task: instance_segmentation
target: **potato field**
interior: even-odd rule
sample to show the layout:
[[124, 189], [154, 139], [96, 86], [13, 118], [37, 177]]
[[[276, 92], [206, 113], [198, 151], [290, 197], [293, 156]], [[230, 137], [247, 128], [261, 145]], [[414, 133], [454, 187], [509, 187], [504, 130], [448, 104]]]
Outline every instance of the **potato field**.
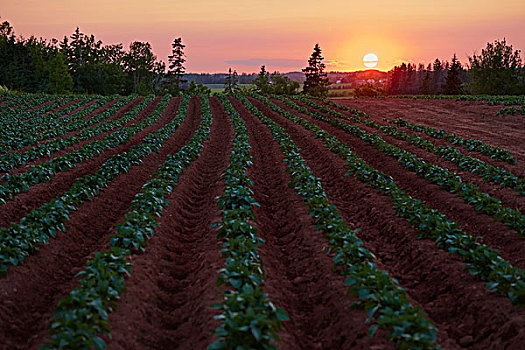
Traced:
[[497, 113], [502, 108], [479, 101], [395, 99], [351, 99], [334, 102], [298, 96], [229, 96], [218, 94], [213, 97], [63, 96], [26, 94], [0, 97], [0, 349], [515, 349], [525, 349], [525, 199], [525, 115]]

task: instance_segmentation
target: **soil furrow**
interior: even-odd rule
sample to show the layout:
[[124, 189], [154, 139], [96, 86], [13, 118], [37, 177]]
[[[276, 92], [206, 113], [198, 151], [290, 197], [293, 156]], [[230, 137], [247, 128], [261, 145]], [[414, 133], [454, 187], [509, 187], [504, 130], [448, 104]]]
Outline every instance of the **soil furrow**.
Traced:
[[237, 100], [230, 101], [245, 121], [250, 135], [254, 164], [250, 170], [250, 177], [254, 182], [255, 199], [261, 206], [254, 209], [259, 235], [265, 242], [258, 249], [264, 264], [265, 277], [264, 288], [270, 299], [279, 307], [283, 307], [289, 313], [290, 321], [284, 323], [280, 336], [282, 341], [278, 348], [289, 349], [344, 349], [395, 348], [395, 345], [386, 340], [384, 331], [372, 339], [367, 337], [368, 324], [365, 323], [367, 316], [363, 310], [352, 310], [349, 305], [357, 299], [347, 296], [343, 278], [331, 270], [333, 263], [327, 253], [328, 243], [320, 232], [316, 231], [315, 225], [294, 189], [286, 185], [292, 179], [286, 172], [284, 158], [277, 143], [273, 139], [269, 130]]
[[212, 303], [220, 301], [221, 288], [215, 285], [218, 271], [224, 264], [217, 248], [219, 243], [216, 231], [209, 228], [212, 223], [219, 220], [221, 215], [217, 205], [216, 197], [220, 195], [224, 188], [224, 181], [219, 177], [226, 168], [231, 149], [232, 129], [221, 104], [217, 99], [211, 98], [210, 104], [214, 120], [212, 126], [210, 139], [206, 142], [199, 158], [183, 172], [178, 184], [168, 198], [170, 205], [164, 210], [154, 235], [149, 242], [145, 253], [133, 257], [133, 269], [127, 284], [127, 291], [123, 294], [116, 311], [110, 314], [110, 326], [112, 339], [108, 344], [108, 349], [204, 349], [213, 341], [212, 331], [219, 325], [213, 318], [215, 312], [209, 307]]
[[[66, 223], [66, 232], [60, 233], [48, 245], [44, 245], [38, 252], [26, 259], [22, 265], [10, 269], [6, 278], [0, 279], [0, 294], [2, 298], [0, 317], [0, 338], [3, 344], [0, 348], [11, 349], [36, 348], [48, 334], [49, 320], [59, 300], [67, 295], [74, 286], [76, 279], [74, 275], [84, 268], [85, 263], [94, 253], [107, 247], [109, 243], [109, 236], [114, 233], [116, 225], [122, 219], [135, 195], [146, 181], [151, 177], [161, 163], [165, 161], [168, 155], [176, 152], [187, 142], [198, 126], [195, 104], [193, 100], [188, 117], [161, 149], [159, 154], [154, 152], [144, 159], [143, 163], [131, 167], [129, 172], [121, 174], [108, 188], [90, 201], [83, 204], [70, 216], [70, 220]], [[171, 119], [175, 114], [180, 101], [173, 98], [164, 113], [167, 119]]]
[[[496, 183], [485, 180], [474, 173], [467, 170], [458, 170], [458, 165], [439, 156], [433, 153], [390, 136], [379, 130], [367, 126], [361, 123], [354, 123], [343, 119], [339, 120], [349, 124], [357, 126], [362, 129], [379, 135], [387, 142], [414, 154], [426, 161], [440, 166], [456, 173], [466, 182], [471, 182], [480, 188], [484, 192], [502, 201], [503, 205], [521, 210], [525, 210], [525, 196], [521, 195], [514, 189], [502, 186]], [[470, 152], [459, 146], [453, 145], [443, 140], [434, 139], [424, 134], [410, 131], [404, 128], [399, 129], [409, 134], [415, 134], [431, 142], [437, 146], [451, 146], [457, 148], [461, 153], [483, 161], [489, 164], [512, 172], [510, 165], [504, 162], [494, 160], [489, 157], [476, 152]], [[294, 101], [298, 104], [312, 111], [316, 110], [300, 102]], [[390, 125], [381, 120], [375, 120], [378, 124], [385, 125]], [[514, 175], [521, 176], [520, 173], [513, 173]], [[350, 113], [344, 113], [345, 115], [350, 116]]]
[[408, 120], [437, 128], [441, 128], [465, 137], [481, 140], [489, 145], [509, 149], [522, 170], [525, 159], [525, 152], [522, 146], [525, 142], [525, 136], [523, 132], [523, 116], [518, 115], [496, 116], [497, 112], [504, 106], [489, 106], [486, 102], [476, 101], [430, 100], [392, 99], [352, 99], [348, 100], [338, 100], [337, 102], [366, 112], [376, 120], [382, 120], [382, 118], [395, 118], [402, 117]]
[[[409, 195], [422, 201], [429, 206], [442, 212], [452, 221], [456, 221], [465, 232], [481, 237], [480, 242], [487, 244], [500, 251], [502, 257], [508, 260], [516, 267], [525, 268], [525, 237], [519, 235], [516, 231], [500, 222], [497, 222], [489, 215], [476, 211], [474, 207], [466, 203], [458, 196], [449, 192], [441, 187], [431, 183], [425, 179], [406, 169], [393, 158], [388, 156], [357, 138], [325, 122], [319, 121], [302, 114], [298, 115], [312, 122], [326, 130], [348, 145], [352, 150], [373, 167], [392, 176], [396, 184]], [[292, 113], [296, 112], [277, 101], [278, 105]], [[373, 128], [366, 131], [374, 132]]]
[[[260, 102], [252, 100], [252, 103], [262, 110], [266, 115], [285, 127], [301, 150], [303, 156], [316, 175], [320, 178], [331, 202], [339, 207], [344, 218], [356, 228], [361, 228], [360, 237], [368, 248], [377, 256], [380, 263], [392, 276], [396, 278], [414, 301], [422, 306], [436, 325], [446, 335], [440, 334], [445, 348], [455, 348], [459, 343], [465, 347], [479, 349], [518, 349], [525, 341], [525, 310], [514, 307], [507, 297], [488, 292], [485, 283], [476, 279], [463, 269], [464, 264], [455, 257], [437, 248], [432, 240], [417, 240], [418, 232], [405, 220], [396, 215], [388, 198], [352, 177], [344, 178], [346, 172], [345, 161], [329, 151], [320, 140], [314, 139], [310, 132], [274, 113]], [[446, 336], [457, 343], [447, 343]]]

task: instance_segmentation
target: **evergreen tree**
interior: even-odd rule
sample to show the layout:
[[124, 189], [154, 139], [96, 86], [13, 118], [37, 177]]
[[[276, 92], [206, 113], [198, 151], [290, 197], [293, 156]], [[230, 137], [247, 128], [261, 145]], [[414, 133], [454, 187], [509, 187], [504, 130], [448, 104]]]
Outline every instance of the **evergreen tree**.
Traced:
[[184, 62], [186, 61], [184, 51], [185, 46], [182, 42], [182, 38], [178, 37], [180, 38], [175, 38], [172, 44], [172, 55], [169, 55], [168, 58], [169, 70], [166, 79], [166, 89], [171, 95], [176, 95], [180, 92], [181, 88], [181, 84], [183, 84], [187, 81], [183, 79], [185, 71]]
[[235, 69], [232, 74], [231, 68], [229, 68], [229, 70], [228, 74], [225, 79], [225, 85], [224, 92], [227, 94], [234, 94], [239, 89], [238, 84], [238, 75]]
[[156, 56], [153, 54], [151, 46], [148, 42], [141, 42], [137, 41], [130, 44], [130, 48], [129, 52], [125, 58], [127, 72], [129, 72], [132, 80], [133, 92], [144, 95], [152, 92], [151, 85], [151, 81], [153, 77], [153, 71], [156, 60]]
[[252, 82], [255, 86], [258, 92], [262, 94], [267, 94], [271, 93], [270, 76], [269, 72], [267, 72], [264, 65], [262, 65], [259, 73], [257, 77]]
[[285, 76], [280, 75], [278, 72], [274, 72], [271, 76], [271, 83], [270, 85], [271, 89], [271, 93], [279, 95], [295, 95], [300, 87], [300, 84], [296, 81], [294, 81]]
[[153, 68], [152, 89], [155, 95], [157, 95], [162, 94], [163, 86], [162, 80], [163, 80], [165, 74], [166, 64], [162, 61], [158, 62], [155, 62]]
[[514, 51], [512, 45], [507, 45], [506, 41], [504, 38], [502, 42], [497, 40], [493, 43], [487, 43], [486, 49], [483, 49], [480, 55], [474, 55], [468, 58], [471, 66], [469, 72], [472, 79], [471, 87], [474, 94], [525, 94], [525, 87], [522, 83], [524, 74], [519, 50]]
[[205, 87], [202, 83], [196, 84], [194, 80], [192, 80], [189, 85], [189, 87], [185, 92], [185, 93], [190, 95], [191, 96], [203, 96], [201, 95], [209, 96], [211, 93], [211, 89], [206, 86]]
[[462, 94], [463, 92], [462, 85], [461, 87], [462, 82], [460, 78], [460, 74], [462, 73], [462, 66], [454, 53], [451, 64], [449, 66], [448, 73], [445, 80], [445, 84], [443, 90], [444, 94], [454, 95], [457, 94]]
[[442, 89], [441, 88], [441, 83], [443, 72], [443, 68], [444, 68], [442, 63], [437, 57], [433, 64], [433, 94], [440, 94]]
[[321, 61], [323, 61], [322, 51], [319, 45], [320, 44], [316, 44], [312, 54], [308, 61], [309, 66], [302, 70], [306, 76], [306, 80], [303, 87], [303, 93], [324, 98], [328, 95], [328, 91], [329, 81], [327, 77], [327, 73], [324, 72], [325, 64]]

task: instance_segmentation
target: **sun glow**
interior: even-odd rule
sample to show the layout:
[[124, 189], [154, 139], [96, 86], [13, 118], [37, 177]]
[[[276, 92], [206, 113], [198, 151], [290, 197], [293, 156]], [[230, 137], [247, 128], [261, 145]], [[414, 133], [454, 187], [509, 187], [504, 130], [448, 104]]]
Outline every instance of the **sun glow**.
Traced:
[[[375, 69], [387, 71], [404, 61], [404, 57], [409, 57], [413, 55], [412, 50], [412, 45], [406, 42], [401, 38], [397, 38], [384, 33], [379, 32], [377, 33], [369, 33], [365, 35], [358, 35], [348, 36], [339, 42], [338, 47], [334, 52], [334, 56], [340, 57], [340, 67], [336, 67], [342, 71], [353, 71], [365, 69]], [[376, 63], [373, 67], [365, 65], [365, 54], [375, 54]]]
[[378, 63], [378, 56], [373, 53], [369, 53], [365, 55], [363, 59], [363, 62], [366, 67], [371, 68], [375, 67]]

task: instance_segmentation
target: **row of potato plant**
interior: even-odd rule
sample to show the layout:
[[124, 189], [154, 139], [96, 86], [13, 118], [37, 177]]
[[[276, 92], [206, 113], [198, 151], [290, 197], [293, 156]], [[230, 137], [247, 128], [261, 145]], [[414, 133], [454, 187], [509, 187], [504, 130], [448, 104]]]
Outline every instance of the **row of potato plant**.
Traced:
[[29, 132], [37, 132], [41, 131], [40, 128], [48, 128], [49, 124], [53, 124], [54, 120], [78, 108], [80, 108], [93, 101], [93, 99], [87, 96], [74, 100], [72, 104], [65, 106], [69, 101], [63, 100], [56, 101], [36, 110], [24, 112], [26, 118], [25, 118], [9, 125], [5, 125], [3, 129], [0, 132], [4, 134], [9, 132], [13, 133], [20, 129]]
[[264, 275], [261, 259], [257, 252], [258, 246], [264, 242], [257, 235], [257, 228], [249, 222], [255, 222], [253, 206], [260, 206], [253, 197], [252, 182], [247, 173], [248, 168], [252, 165], [248, 132], [242, 119], [224, 95], [218, 95], [230, 119], [235, 133], [228, 167], [222, 175], [226, 185], [223, 193], [218, 199], [218, 206], [222, 213], [221, 220], [213, 225], [218, 227], [218, 238], [224, 241], [220, 250], [225, 260], [225, 268], [220, 269], [217, 285], [224, 285], [228, 288], [223, 292], [224, 301], [211, 305], [222, 313], [214, 318], [221, 320], [221, 325], [215, 331], [219, 338], [207, 348], [211, 349], [277, 349], [273, 343], [280, 339], [276, 333], [282, 326], [281, 322], [288, 319], [286, 312], [275, 307], [268, 299], [261, 286]]
[[[85, 121], [80, 128], [81, 131], [73, 135], [62, 138], [56, 138], [37, 145], [24, 152], [19, 153], [15, 152], [6, 153], [0, 157], [0, 172], [6, 172], [19, 166], [42, 157], [49, 156], [58, 151], [65, 149], [78, 143], [89, 139], [103, 133], [124, 125], [128, 120], [128, 114], [117, 120], [107, 121], [112, 115], [116, 114], [119, 110], [130, 102], [130, 99], [125, 98], [118, 101], [107, 109], [100, 112]], [[85, 110], [83, 110], [83, 114], [91, 114], [106, 104], [102, 101], [95, 103]], [[99, 123], [100, 124], [92, 128], [88, 125], [92, 125]]]
[[[107, 315], [116, 308], [116, 304], [126, 287], [125, 280], [132, 268], [131, 256], [145, 251], [147, 240], [154, 235], [158, 217], [168, 205], [167, 197], [177, 185], [180, 175], [193, 161], [199, 157], [205, 141], [209, 138], [212, 118], [207, 97], [201, 99], [202, 115], [201, 124], [189, 141], [177, 153], [168, 156], [167, 160], [159, 166], [158, 170], [135, 196], [122, 224], [117, 225], [116, 233], [110, 237], [110, 244], [107, 250], [96, 253], [94, 258], [88, 261], [85, 269], [78, 274], [80, 278], [78, 284], [67, 297], [60, 300], [51, 320], [50, 337], [40, 348], [41, 350], [58, 349], [105, 349], [106, 345], [101, 336], [106, 335], [111, 338]], [[180, 113], [165, 131], [168, 138], [184, 118]]]
[[[363, 247], [363, 243], [356, 234], [360, 230], [352, 230], [341, 216], [338, 208], [330, 203], [320, 181], [312, 172], [301, 155], [299, 149], [291, 139], [285, 129], [262, 113], [246, 99], [242, 98], [245, 106], [269, 128], [274, 138], [278, 142], [285, 159], [287, 171], [293, 180], [288, 184], [294, 188], [306, 204], [318, 230], [329, 240], [330, 250], [334, 256], [334, 269], [345, 277], [345, 283], [349, 288], [349, 292], [360, 299], [355, 304], [364, 308], [369, 317], [367, 322], [373, 322], [369, 329], [368, 335], [372, 336], [379, 327], [388, 331], [388, 338], [397, 343], [401, 349], [431, 349], [440, 348], [437, 344], [436, 327], [426, 318], [426, 314], [421, 311], [421, 307], [415, 307], [411, 305], [404, 290], [386, 272], [377, 268], [374, 255]], [[262, 97], [257, 97], [264, 102], [270, 102]]]
[[[477, 158], [465, 155], [454, 147], [450, 146], [436, 146], [430, 141], [420, 136], [413, 134], [408, 134], [394, 126], [387, 126], [379, 124], [371, 120], [363, 120], [359, 117], [355, 115], [348, 117], [341, 113], [316, 102], [302, 99], [303, 102], [316, 109], [335, 117], [358, 123], [362, 123], [369, 127], [377, 129], [394, 138], [405, 141], [413, 145], [435, 154], [442, 158], [457, 164], [459, 169], [469, 171], [479, 176], [488, 181], [494, 182], [503, 186], [515, 189], [521, 194], [525, 194], [525, 179], [521, 179], [507, 170], [503, 168], [496, 167]], [[485, 146], [491, 149], [492, 155], [501, 158], [509, 159], [510, 153], [506, 150]], [[405, 120], [401, 118], [390, 122], [404, 127], [410, 123]], [[452, 141], [455, 134], [448, 134], [444, 133], [443, 139]], [[478, 141], [478, 145], [483, 142], [476, 140], [470, 141]], [[438, 132], [440, 130], [433, 129]], [[415, 129], [421, 130], [416, 127]]]
[[[66, 232], [64, 223], [69, 220], [70, 213], [78, 208], [81, 204], [95, 196], [104, 188], [108, 187], [117, 176], [128, 171], [131, 166], [141, 163], [144, 158], [153, 152], [157, 152], [162, 145], [179, 126], [181, 118], [185, 118], [190, 98], [183, 98], [175, 119], [155, 133], [148, 135], [135, 145], [125, 152], [111, 156], [93, 175], [87, 175], [81, 178], [72, 185], [70, 189], [48, 202], [33, 210], [22, 218], [19, 223], [11, 223], [9, 227], [0, 228], [0, 275], [5, 274], [10, 266], [21, 264], [25, 258], [38, 249], [40, 244], [48, 244], [51, 237], [55, 237], [58, 231]], [[169, 96], [158, 105], [165, 106], [169, 100]]]
[[525, 194], [525, 179], [521, 179], [506, 169], [494, 166], [474, 157], [462, 153], [453, 146], [437, 146], [430, 141], [418, 135], [406, 133], [395, 126], [385, 126], [372, 121], [363, 121], [364, 125], [380, 130], [386, 134], [432, 153], [457, 165], [459, 170], [466, 170], [479, 176], [485, 180], [494, 182], [503, 187], [508, 187], [517, 190], [519, 194]]
[[[318, 112], [312, 112], [307, 108], [298, 105], [292, 101], [279, 96], [274, 96], [282, 101], [285, 105], [311, 117], [317, 120], [324, 121], [345, 132], [359, 138], [368, 144], [385, 154], [395, 159], [406, 169], [455, 194], [477, 210], [492, 216], [494, 220], [499, 221], [512, 228], [521, 235], [525, 235], [525, 216], [517, 209], [508, 208], [502, 205], [501, 201], [483, 192], [475, 185], [469, 182], [464, 182], [459, 175], [453, 172], [432, 163], [425, 161], [414, 154], [387, 142], [379, 135], [365, 131], [357, 126], [349, 124], [338, 119], [330, 118]], [[372, 127], [376, 127], [388, 133], [388, 127], [383, 128], [378, 124], [372, 121], [366, 121], [365, 124]], [[310, 105], [314, 107], [318, 105], [315, 101], [310, 101]]]
[[[8, 135], [0, 141], [0, 152], [3, 153], [32, 145], [42, 140], [60, 135], [60, 132], [66, 130], [76, 130], [77, 123], [87, 115], [80, 113], [73, 113], [78, 112], [85, 108], [89, 101], [83, 99], [78, 102], [63, 108], [58, 111], [43, 116], [40, 124], [34, 125], [24, 124], [15, 130], [7, 131]], [[74, 114], [69, 116], [67, 114]]]
[[261, 96], [257, 97], [277, 113], [312, 132], [314, 137], [324, 141], [328, 149], [346, 161], [346, 166], [350, 169], [345, 176], [352, 176], [376, 189], [389, 197], [397, 215], [406, 219], [420, 232], [419, 238], [428, 238], [433, 239], [438, 247], [461, 258], [469, 272], [480, 279], [487, 282], [487, 288], [492, 291], [497, 291], [506, 296], [516, 305], [525, 307], [525, 271], [512, 266], [509, 262], [500, 256], [498, 251], [484, 244], [478, 242], [478, 238], [462, 231], [457, 223], [450, 220], [442, 213], [425, 205], [420, 201], [408, 195], [398, 187], [390, 176], [374, 168], [364, 161], [345, 144], [328, 132], [310, 121], [288, 112], [276, 105], [266, 98]]
[[[454, 133], [450, 133], [443, 129], [437, 129], [420, 124], [417, 124], [410, 122], [403, 118], [398, 118], [389, 122], [400, 126], [405, 127], [413, 131], [424, 133], [434, 138], [444, 140], [454, 145], [462, 147], [470, 151], [475, 151], [495, 159], [503, 161], [513, 165], [517, 161], [514, 159], [508, 150], [497, 147], [490, 146], [480, 140], [463, 137]], [[331, 106], [351, 113], [355, 116], [369, 118], [371, 117], [364, 112], [327, 100], [323, 102]], [[338, 111], [331, 109], [319, 104], [320, 109], [323, 113], [327, 113], [335, 117], [342, 117]], [[302, 102], [308, 103], [311, 99], [301, 97], [297, 98]]]
[[388, 96], [388, 98], [403, 98], [416, 99], [447, 100], [466, 101], [482, 101], [487, 102], [488, 105], [518, 105], [525, 104], [525, 96], [507, 95], [398, 95], [394, 96]]
[[454, 133], [450, 133], [443, 129], [437, 129], [424, 125], [411, 122], [403, 118], [396, 118], [398, 119], [390, 120], [389, 122], [416, 132], [420, 132], [437, 139], [442, 139], [454, 145], [458, 145], [470, 151], [475, 151], [495, 159], [503, 161], [513, 165], [517, 161], [510, 153], [510, 151], [502, 148], [490, 146], [480, 140], [463, 137]]
[[109, 109], [111, 105], [125, 101], [129, 103], [134, 99], [133, 95], [119, 99], [111, 101], [107, 100], [102, 101], [101, 105], [95, 102], [91, 105], [85, 105], [77, 110], [73, 110], [69, 113], [72, 115], [54, 120], [51, 128], [46, 127], [45, 130], [33, 133], [26, 133], [24, 137], [11, 140], [10, 151], [15, 151], [21, 148], [33, 146], [43, 141], [52, 139], [74, 132], [81, 130], [101, 121], [99, 117], [88, 117], [97, 107], [93, 108], [93, 104], [103, 106], [106, 101], [105, 107]]
[[31, 119], [37, 117], [42, 114], [46, 114], [65, 105], [70, 102], [78, 99], [75, 97], [63, 97], [59, 98], [42, 95], [37, 96], [25, 96], [21, 99], [17, 99], [10, 103], [3, 106], [5, 108], [1, 110], [2, 116], [0, 123], [2, 126], [2, 130], [5, 128], [11, 128], [21, 125], [23, 122]]
[[499, 110], [498, 115], [504, 115], [502, 116], [509, 115], [514, 115], [516, 114], [525, 115], [525, 104], [519, 107], [505, 107]]
[[[5, 203], [6, 200], [15, 196], [25, 190], [36, 184], [50, 181], [54, 175], [72, 168], [81, 162], [103, 153], [107, 150], [127, 143], [136, 133], [149, 126], [159, 119], [168, 102], [166, 100], [158, 104], [153, 112], [146, 118], [128, 127], [119, 129], [107, 135], [103, 138], [99, 140], [94, 140], [77, 149], [47, 161], [29, 167], [27, 171], [13, 175], [8, 174], [2, 178], [4, 180], [0, 186], [0, 204]], [[151, 100], [147, 99], [140, 102], [132, 111], [127, 113], [125, 118], [130, 120], [134, 119], [138, 116], [142, 109], [146, 107]]]

